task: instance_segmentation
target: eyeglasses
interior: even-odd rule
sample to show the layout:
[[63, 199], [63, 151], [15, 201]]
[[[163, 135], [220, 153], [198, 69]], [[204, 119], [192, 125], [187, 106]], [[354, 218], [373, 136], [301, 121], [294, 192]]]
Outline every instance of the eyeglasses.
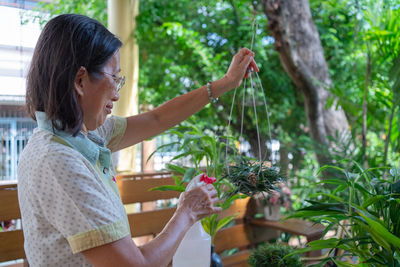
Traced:
[[119, 92], [121, 88], [122, 88], [125, 83], [126, 78], [125, 76], [117, 77], [116, 75], [104, 72], [101, 73], [106, 74], [112, 77], [112, 78], [115, 82], [117, 85], [117, 92]]

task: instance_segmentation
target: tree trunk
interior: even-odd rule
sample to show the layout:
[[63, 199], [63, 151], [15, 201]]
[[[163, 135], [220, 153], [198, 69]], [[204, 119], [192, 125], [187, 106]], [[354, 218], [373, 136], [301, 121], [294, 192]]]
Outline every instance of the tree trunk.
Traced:
[[286, 149], [286, 144], [282, 142], [280, 142], [279, 157], [279, 164], [281, 172], [284, 173], [286, 177], [288, 177], [289, 165], [290, 162], [289, 157], [289, 152], [287, 148]]
[[312, 19], [308, 0], [264, 0], [263, 3], [264, 12], [268, 19], [268, 27], [275, 40], [275, 47], [280, 56], [281, 62], [285, 70], [304, 97], [306, 115], [310, 130], [311, 138], [316, 141], [315, 149], [318, 162], [322, 165], [332, 162], [329, 154], [320, 149], [321, 145], [327, 148], [335, 144], [330, 144], [328, 136], [334, 137], [343, 134], [348, 134], [349, 130], [348, 122], [343, 110], [334, 103], [330, 108], [326, 108], [326, 103], [330, 93], [326, 90], [331, 87], [332, 83], [324, 56], [322, 47], [317, 29]]

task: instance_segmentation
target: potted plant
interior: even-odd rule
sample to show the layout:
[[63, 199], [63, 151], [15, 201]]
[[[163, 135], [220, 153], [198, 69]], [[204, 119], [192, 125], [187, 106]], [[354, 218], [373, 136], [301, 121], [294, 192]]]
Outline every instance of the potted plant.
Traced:
[[[333, 253], [328, 253], [325, 258], [321, 260], [320, 265], [332, 260], [339, 266], [368, 266], [400, 266], [400, 173], [398, 169], [394, 168], [390, 170], [389, 177], [385, 178], [386, 169], [380, 168], [363, 169], [359, 164], [355, 163], [357, 170], [350, 171], [334, 166], [325, 166], [321, 168], [320, 172], [328, 168], [332, 168], [343, 173], [345, 177], [323, 180], [317, 184], [325, 183], [336, 186], [331, 193], [320, 193], [313, 195], [314, 199], [308, 200], [310, 205], [297, 211], [292, 217], [308, 219], [326, 224], [328, 229], [342, 230], [343, 235], [334, 237], [324, 240], [319, 240], [308, 243], [308, 247], [295, 251], [296, 254], [314, 250], [327, 249]], [[337, 253], [338, 249], [345, 253]], [[347, 262], [342, 262], [347, 258]]]
[[241, 155], [237, 155], [232, 158], [234, 163], [225, 167], [223, 174], [223, 178], [226, 178], [233, 185], [232, 193], [241, 193], [249, 196], [253, 196], [259, 193], [264, 192], [268, 193], [274, 190], [279, 191], [279, 184], [284, 181], [284, 177], [278, 168], [270, 165], [269, 163], [263, 162], [262, 163], [258, 162], [253, 159]]
[[292, 194], [291, 190], [285, 182], [280, 182], [276, 185], [276, 189], [272, 190], [268, 192], [261, 192], [254, 196], [255, 200], [258, 210], [263, 214], [265, 219], [273, 221], [280, 221], [281, 207], [284, 207], [286, 210], [290, 208], [292, 202], [291, 198]]
[[[180, 175], [174, 175], [175, 185], [162, 186], [151, 189], [154, 190], [168, 190], [185, 191], [185, 184], [198, 174], [204, 172], [208, 177], [217, 177], [213, 184], [218, 192], [218, 196], [221, 201], [221, 207], [224, 210], [230, 207], [236, 199], [253, 195], [262, 191], [269, 191], [276, 188], [274, 184], [282, 180], [280, 173], [277, 168], [271, 168], [263, 164], [256, 163], [248, 158], [240, 157], [236, 156], [230, 160], [237, 162], [228, 168], [226, 164], [229, 160], [225, 158], [226, 144], [210, 131], [205, 134], [199, 128], [193, 125], [176, 127], [168, 133], [177, 135], [180, 141], [164, 145], [158, 148], [158, 150], [179, 144], [179, 154], [174, 157], [171, 161], [186, 157], [191, 161], [193, 167], [188, 167], [171, 164], [167, 165], [169, 169]], [[204, 229], [211, 237], [212, 245], [217, 231], [233, 220], [235, 216], [231, 216], [218, 219], [217, 213], [203, 219], [202, 224]], [[229, 146], [229, 150], [233, 151], [236, 149]], [[202, 168], [202, 163], [205, 163], [205, 168]]]
[[277, 243], [273, 243], [271, 244], [267, 244], [261, 245], [251, 252], [248, 262], [250, 266], [255, 267], [301, 267], [305, 266], [300, 259], [299, 255], [295, 254], [288, 256], [286, 256], [290, 254], [295, 250], [288, 246]]

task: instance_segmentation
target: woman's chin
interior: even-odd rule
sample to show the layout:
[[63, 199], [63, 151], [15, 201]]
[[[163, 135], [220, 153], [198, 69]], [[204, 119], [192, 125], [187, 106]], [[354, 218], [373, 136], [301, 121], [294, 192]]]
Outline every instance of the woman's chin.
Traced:
[[97, 119], [95, 122], [93, 119], [92, 123], [88, 124], [85, 125], [87, 130], [89, 131], [93, 131], [97, 129], [99, 127], [105, 122], [106, 116], [103, 117], [105, 118]]

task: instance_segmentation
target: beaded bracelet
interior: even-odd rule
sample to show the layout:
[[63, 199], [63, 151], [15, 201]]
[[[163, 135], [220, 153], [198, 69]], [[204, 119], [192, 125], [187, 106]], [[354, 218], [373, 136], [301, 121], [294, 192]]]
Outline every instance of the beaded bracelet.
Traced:
[[210, 87], [211, 83], [209, 82], [207, 82], [207, 90], [209, 98], [211, 103], [216, 103], [218, 100], [218, 98], [215, 98], [212, 96]]

